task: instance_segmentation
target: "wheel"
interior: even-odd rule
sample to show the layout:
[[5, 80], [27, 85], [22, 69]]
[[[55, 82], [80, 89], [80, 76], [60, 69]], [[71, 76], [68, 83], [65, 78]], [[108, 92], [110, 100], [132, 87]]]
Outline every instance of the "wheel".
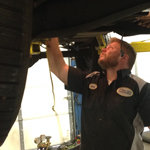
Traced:
[[0, 146], [2, 145], [6, 138], [12, 126], [13, 125], [19, 111], [25, 86], [26, 79], [28, 66], [29, 64], [29, 51], [31, 39], [32, 16], [32, 6], [33, 8], [32, 0], [9, 0], [5, 1], [1, 1], [0, 8], [0, 18], [1, 16], [0, 23]]

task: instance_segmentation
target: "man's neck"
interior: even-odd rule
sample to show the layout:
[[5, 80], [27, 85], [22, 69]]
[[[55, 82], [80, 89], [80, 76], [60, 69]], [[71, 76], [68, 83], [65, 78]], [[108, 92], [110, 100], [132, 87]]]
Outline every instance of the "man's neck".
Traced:
[[107, 80], [112, 81], [117, 79], [117, 71], [119, 71], [113, 68], [110, 68], [106, 70], [107, 74]]

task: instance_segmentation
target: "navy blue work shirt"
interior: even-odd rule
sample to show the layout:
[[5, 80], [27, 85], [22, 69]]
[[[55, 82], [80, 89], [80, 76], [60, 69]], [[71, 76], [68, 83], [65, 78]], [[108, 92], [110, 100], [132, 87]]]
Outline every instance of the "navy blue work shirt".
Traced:
[[68, 79], [68, 85], [66, 88], [71, 91], [82, 94], [82, 104], [81, 127], [81, 150], [144, 150], [143, 145], [140, 134], [143, 130], [144, 126], [150, 126], [150, 84], [146, 82], [140, 78], [134, 75], [131, 75], [130, 70], [126, 69], [117, 71], [117, 79], [115, 80], [109, 85], [106, 76], [105, 72], [94, 72], [90, 74], [87, 74], [78, 69], [69, 66]]

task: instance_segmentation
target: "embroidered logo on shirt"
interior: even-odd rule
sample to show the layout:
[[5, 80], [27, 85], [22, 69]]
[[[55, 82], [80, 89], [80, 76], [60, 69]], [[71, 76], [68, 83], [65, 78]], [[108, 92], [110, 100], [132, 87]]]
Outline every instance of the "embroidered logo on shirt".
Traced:
[[127, 97], [131, 97], [133, 95], [133, 91], [129, 88], [123, 87], [121, 87], [117, 89], [117, 93], [122, 96]]
[[97, 87], [97, 85], [93, 83], [91, 83], [90, 85], [89, 83], [89, 88], [93, 90], [95, 90]]

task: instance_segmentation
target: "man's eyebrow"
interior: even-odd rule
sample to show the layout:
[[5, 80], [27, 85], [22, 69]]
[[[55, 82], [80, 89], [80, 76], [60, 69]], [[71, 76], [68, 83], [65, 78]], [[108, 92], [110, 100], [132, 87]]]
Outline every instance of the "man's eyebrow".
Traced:
[[108, 45], [107, 48], [112, 47], [110, 48], [114, 48], [114, 46], [112, 45]]

